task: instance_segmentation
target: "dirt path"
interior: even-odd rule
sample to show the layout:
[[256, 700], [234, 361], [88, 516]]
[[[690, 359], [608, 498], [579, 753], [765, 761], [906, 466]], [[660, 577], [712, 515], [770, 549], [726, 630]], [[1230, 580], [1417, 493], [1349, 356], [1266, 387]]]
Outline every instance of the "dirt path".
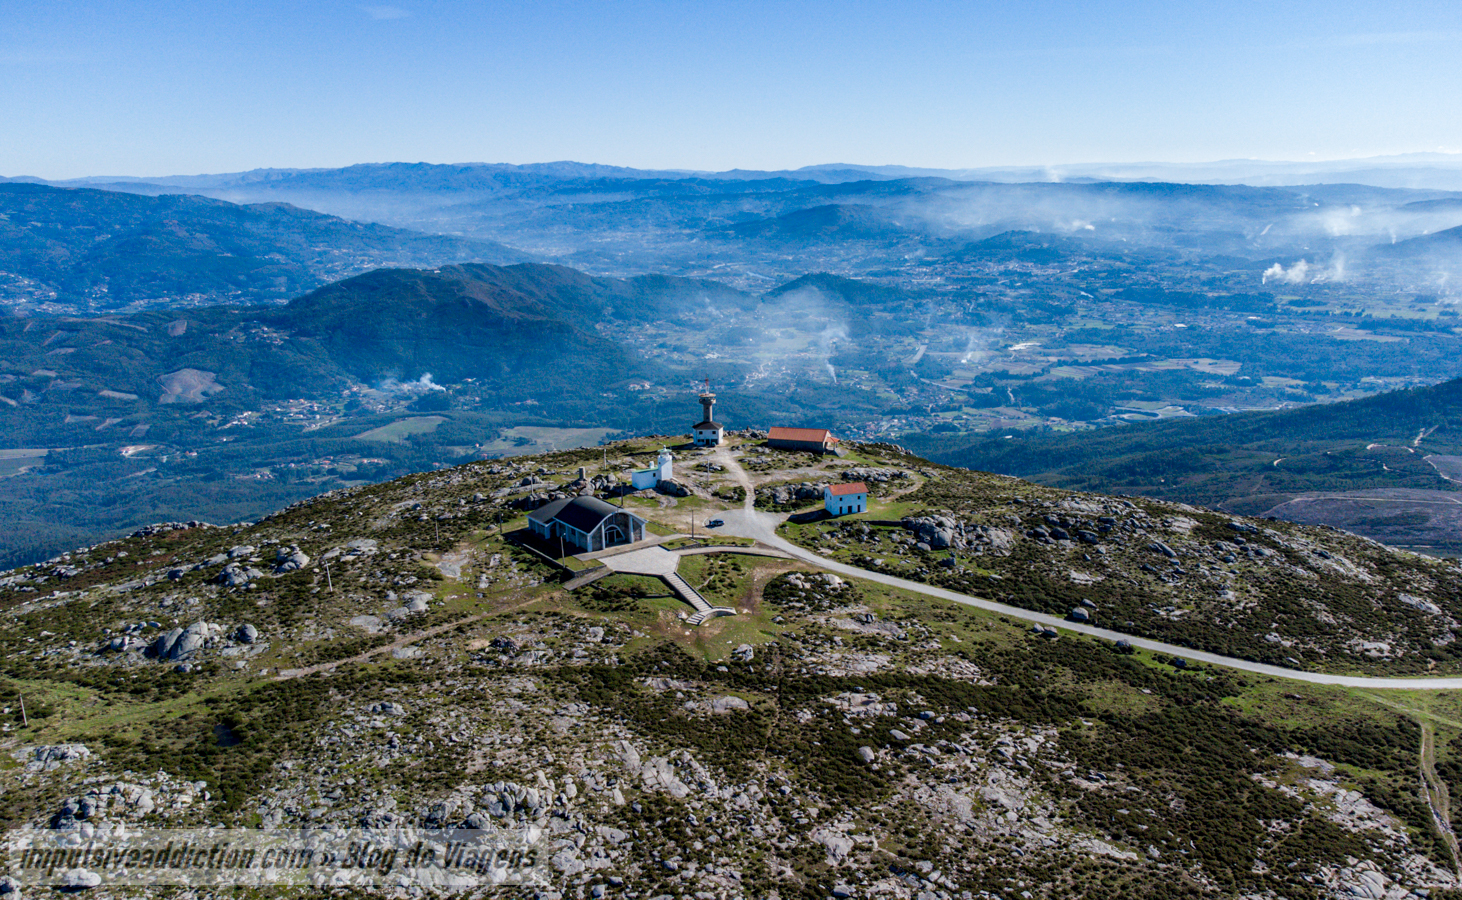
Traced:
[[297, 669], [280, 669], [273, 679], [278, 681], [294, 679], [330, 670], [346, 664], [362, 662], [380, 654], [394, 651], [450, 631], [460, 626], [475, 622], [536, 603], [540, 598], [525, 598], [509, 606], [482, 612], [403, 636], [388, 644], [377, 647], [351, 657]]
[[711, 454], [712, 458], [742, 487], [745, 493], [743, 508], [749, 510], [754, 509], [755, 495], [755, 488], [749, 475], [732, 454], [729, 447], [722, 445]]
[[883, 497], [886, 500], [894, 500], [917, 491], [924, 486], [927, 480], [922, 476], [909, 471], [907, 480], [909, 484], [893, 491]]
[[1449, 791], [1445, 783], [1438, 777], [1435, 767], [1435, 742], [1433, 729], [1429, 722], [1420, 720], [1421, 733], [1419, 759], [1419, 767], [1425, 798], [1430, 808], [1436, 825], [1450, 851], [1458, 878], [1462, 881], [1462, 852], [1451, 823]]
[[490, 613], [479, 613], [402, 637], [388, 644], [380, 646], [348, 658], [296, 669], [285, 669], [278, 672], [274, 680], [288, 680], [306, 676], [333, 669], [342, 665], [364, 661], [374, 656], [399, 649], [446, 632], [460, 625], [467, 624], [486, 618]]
[[[755, 489], [753, 480], [732, 453], [731, 448], [724, 445], [717, 448], [711, 455], [711, 459], [722, 466], [725, 471], [747, 494], [742, 507], [747, 510], [754, 510], [755, 496]], [[777, 473], [776, 482], [786, 481], [788, 475], [812, 479], [826, 478], [830, 472], [814, 467], [794, 470], [782, 470]], [[886, 499], [894, 499], [915, 491], [924, 485], [926, 478], [909, 471], [908, 485], [886, 495]]]

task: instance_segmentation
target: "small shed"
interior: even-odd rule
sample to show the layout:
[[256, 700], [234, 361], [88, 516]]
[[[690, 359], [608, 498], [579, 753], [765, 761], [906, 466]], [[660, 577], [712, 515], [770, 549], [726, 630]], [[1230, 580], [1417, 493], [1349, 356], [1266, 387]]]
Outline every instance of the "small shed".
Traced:
[[591, 496], [581, 496], [551, 502], [530, 514], [528, 518], [530, 530], [545, 541], [562, 540], [581, 552], [591, 552], [623, 544], [644, 540], [646, 521], [633, 513]]
[[830, 515], [837, 516], [867, 512], [868, 487], [862, 482], [854, 482], [831, 485], [824, 488], [824, 508]]

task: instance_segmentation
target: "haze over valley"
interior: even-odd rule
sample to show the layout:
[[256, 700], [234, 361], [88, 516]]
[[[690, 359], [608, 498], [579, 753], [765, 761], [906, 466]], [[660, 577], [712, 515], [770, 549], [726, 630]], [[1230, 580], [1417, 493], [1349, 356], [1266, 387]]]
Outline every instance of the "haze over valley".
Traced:
[[[0, 391], [12, 476], [0, 482], [9, 522], [0, 550], [16, 563], [159, 518], [234, 520], [339, 485], [472, 459], [684, 428], [692, 387], [710, 378], [738, 424], [763, 428], [784, 419], [1026, 475], [1040, 470], [1019, 454], [1038, 435], [1337, 402], [1462, 377], [1453, 274], [1461, 259], [1462, 193], [1343, 184], [1288, 187], [1130, 182], [992, 182], [831, 166], [792, 173], [669, 173], [560, 164], [524, 167], [399, 165], [107, 183], [106, 188], [0, 184], [5, 362]], [[1457, 484], [1434, 469], [1362, 463], [1359, 470], [1274, 483], [1276, 459], [1305, 456], [1281, 441], [1258, 462], [1271, 482], [1217, 494], [1134, 477], [1082, 483], [1268, 513], [1306, 494], [1400, 489], [1447, 494]], [[1448, 549], [1446, 504], [1423, 492], [1400, 518], [1422, 526], [1403, 533], [1365, 524], [1374, 514], [1334, 520], [1385, 540]], [[1450, 430], [1417, 423], [1428, 435], [1417, 459], [1453, 454]], [[1356, 452], [1406, 436], [1376, 433], [1309, 450]], [[984, 435], [1005, 445], [996, 459], [958, 455]], [[329, 211], [377, 215], [384, 224], [360, 224], [303, 209], [309, 202]], [[174, 194], [180, 183], [233, 200]]]

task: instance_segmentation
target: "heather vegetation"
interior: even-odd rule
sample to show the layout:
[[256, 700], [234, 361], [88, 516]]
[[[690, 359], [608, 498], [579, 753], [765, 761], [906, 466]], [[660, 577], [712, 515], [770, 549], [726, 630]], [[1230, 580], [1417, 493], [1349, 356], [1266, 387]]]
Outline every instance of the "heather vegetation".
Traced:
[[[6, 824], [66, 828], [78, 821], [159, 824], [465, 825], [537, 823], [553, 855], [557, 891], [616, 884], [641, 895], [705, 889], [741, 896], [823, 897], [829, 883], [867, 892], [918, 890], [1063, 897], [1329, 896], [1376, 877], [1395, 887], [1452, 888], [1456, 863], [1423, 795], [1417, 754], [1432, 734], [1440, 779], [1457, 776], [1453, 698], [1286, 683], [1053, 631], [781, 558], [690, 555], [681, 574], [738, 615], [687, 628], [684, 605], [652, 579], [619, 574], [568, 592], [557, 569], [520, 545], [524, 477], [553, 485], [603, 461], [595, 448], [452, 468], [325, 494], [241, 527], [162, 527], [10, 573], [0, 589], [0, 702], [26, 695], [30, 722], [6, 721], [12, 750], [79, 742], [91, 755], [39, 768], [5, 769]], [[1377, 587], [1435, 581], [1437, 603], [1454, 594], [1453, 569], [1330, 534], [1201, 513], [1079, 495], [932, 466], [887, 445], [857, 444], [845, 459], [751, 452], [768, 484], [795, 470], [820, 479], [871, 467], [899, 471], [874, 503], [908, 510], [909, 528], [809, 522], [795, 532], [832, 555], [857, 559], [867, 544], [911, 577], [1009, 592], [1012, 602], [1068, 600], [1050, 572], [1087, 566], [1077, 549], [1020, 535], [1008, 558], [989, 551], [1002, 545], [994, 527], [1064, 528], [1059, 519], [1107, 514], [1069, 504], [1110, 504], [1116, 526], [1096, 543], [1115, 566], [1129, 519], [1179, 554], [1195, 579], [1210, 563], [1196, 556], [1199, 544], [1231, 543], [1255, 581], [1271, 559], [1300, 584], [1302, 567], [1366, 566]], [[1082, 587], [1102, 622], [1123, 595], [1161, 590], [1196, 603], [1209, 592], [1185, 579], [1150, 585], [1125, 561], [1106, 581]], [[949, 551], [891, 547], [899, 533], [925, 538], [918, 522], [951, 513], [966, 521], [956, 566], [938, 565]], [[1225, 601], [1298, 631], [1306, 612], [1268, 589]], [[1392, 657], [1353, 659], [1331, 644], [1323, 665], [1408, 672], [1411, 645], [1400, 637]], [[687, 465], [684, 484], [710, 508], [730, 473]], [[1208, 642], [1240, 628], [1201, 627], [1212, 608], [1162, 636]], [[613, 467], [659, 446], [644, 440], [607, 447]], [[194, 624], [201, 641], [178, 653], [167, 634]], [[1344, 579], [1317, 585], [1317, 598], [1346, 591]], [[651, 517], [673, 523], [676, 507], [643, 507]], [[1356, 632], [1395, 625], [1357, 619]], [[1336, 599], [1336, 620], [1356, 612]]]

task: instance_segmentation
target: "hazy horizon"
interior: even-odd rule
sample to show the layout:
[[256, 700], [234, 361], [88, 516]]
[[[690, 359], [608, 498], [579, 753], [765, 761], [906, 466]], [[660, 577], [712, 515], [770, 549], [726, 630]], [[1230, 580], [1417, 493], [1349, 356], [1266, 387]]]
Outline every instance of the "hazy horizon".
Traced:
[[1462, 102], [1450, 87], [1462, 73], [1462, 7], [1438, 2], [1407, 4], [1352, 3], [1131, 5], [1048, 2], [1009, 8], [920, 4], [891, 12], [882, 5], [808, 0], [769, 8], [728, 1], [682, 6], [649, 0], [604, 6], [571, 2], [497, 7], [457, 2], [376, 4], [185, 3], [63, 5], [23, 1], [10, 5], [0, 44], [0, 109], [15, 126], [0, 141], [0, 173], [51, 180], [113, 174], [229, 173], [259, 168], [335, 168], [367, 160], [579, 160], [644, 169], [783, 170], [848, 158], [938, 169], [1089, 165], [1081, 159], [1193, 164], [1236, 159], [1316, 161], [1462, 149]]
[[[1143, 169], [1171, 171], [1176, 180], [1190, 179], [1206, 170], [1231, 170], [1223, 173], [1240, 182], [1245, 168], [1281, 174], [1288, 171], [1297, 174], [1329, 170], [1344, 172], [1351, 166], [1370, 166], [1381, 169], [1431, 165], [1462, 169], [1462, 152], [1419, 151], [1378, 156], [1299, 159], [1237, 158], [1193, 161], [1151, 160], [1118, 160], [1075, 162], [1013, 164], [1000, 166], [942, 167], [913, 166], [895, 162], [821, 162], [780, 169], [753, 169], [741, 166], [717, 170], [679, 166], [651, 169], [607, 163], [593, 160], [467, 161], [398, 160], [360, 161], [339, 166], [259, 166], [230, 171], [146, 173], [96, 172], [60, 178], [48, 178], [28, 173], [0, 173], [0, 177], [12, 181], [31, 179], [58, 184], [78, 184], [138, 181], [142, 182], [213, 178], [271, 172], [322, 172], [361, 167], [409, 166], [546, 168], [555, 167], [578, 167], [648, 173], [671, 173], [689, 176], [716, 176], [742, 172], [788, 173], [830, 171], [845, 169], [884, 173], [894, 176], [943, 175], [956, 178], [1001, 173], [1045, 175], [1045, 180], [1101, 175], [1117, 180], [1154, 180], [1139, 173]], [[1121, 174], [1122, 169], [1135, 171]]]

